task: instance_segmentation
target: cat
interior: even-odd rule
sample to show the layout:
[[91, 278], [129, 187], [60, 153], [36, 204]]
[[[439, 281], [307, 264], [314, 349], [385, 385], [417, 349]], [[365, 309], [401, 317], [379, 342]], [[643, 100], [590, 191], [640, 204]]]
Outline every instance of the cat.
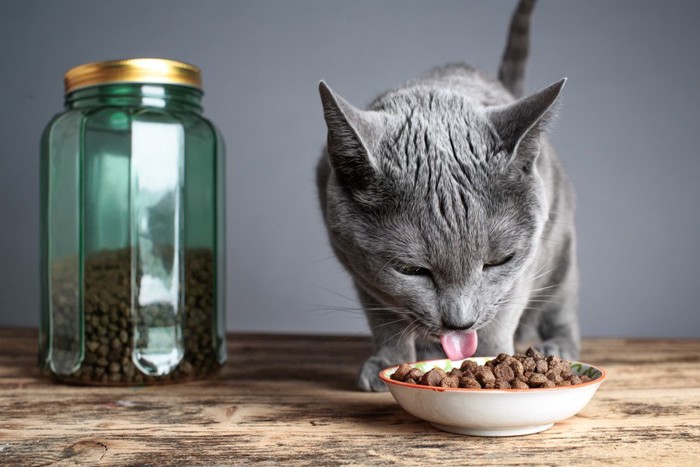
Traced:
[[333, 251], [352, 277], [372, 332], [374, 352], [362, 365], [357, 382], [360, 390], [386, 391], [377, 373], [382, 369], [399, 363], [435, 358], [463, 359], [473, 355], [491, 356], [535, 343], [542, 353], [576, 359], [580, 348], [578, 317], [578, 275], [573, 214], [574, 198], [572, 187], [546, 134], [566, 78], [521, 99], [529, 42], [529, 24], [535, 0], [521, 0], [513, 15], [498, 81], [467, 65], [455, 64], [434, 69], [424, 77], [378, 96], [365, 111], [352, 106], [321, 80], [319, 88], [327, 130], [327, 143], [316, 169], [317, 183], [322, 213]]

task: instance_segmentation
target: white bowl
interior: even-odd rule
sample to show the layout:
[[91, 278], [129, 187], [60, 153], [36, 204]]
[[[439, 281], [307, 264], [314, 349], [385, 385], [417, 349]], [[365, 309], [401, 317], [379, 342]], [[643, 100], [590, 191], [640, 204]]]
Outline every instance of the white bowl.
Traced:
[[[572, 386], [526, 389], [486, 389], [442, 388], [405, 383], [391, 380], [390, 376], [399, 366], [384, 369], [379, 375], [401, 407], [412, 415], [429, 422], [436, 428], [448, 432], [476, 436], [513, 436], [531, 434], [546, 430], [558, 422], [573, 416], [585, 407], [606, 377], [605, 370], [584, 363], [572, 362], [572, 373], [589, 376], [592, 381]], [[447, 359], [414, 363], [410, 365], [425, 372], [437, 366], [448, 372], [455, 367], [460, 368], [462, 361], [453, 362]], [[481, 365], [494, 357], [468, 358]]]

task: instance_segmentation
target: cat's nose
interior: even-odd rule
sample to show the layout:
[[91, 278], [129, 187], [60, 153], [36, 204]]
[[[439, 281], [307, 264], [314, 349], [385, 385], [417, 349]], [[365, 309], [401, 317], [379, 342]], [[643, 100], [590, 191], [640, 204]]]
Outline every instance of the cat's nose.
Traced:
[[475, 325], [475, 321], [456, 322], [450, 319], [442, 318], [442, 328], [446, 330], [455, 331], [463, 331], [471, 329]]

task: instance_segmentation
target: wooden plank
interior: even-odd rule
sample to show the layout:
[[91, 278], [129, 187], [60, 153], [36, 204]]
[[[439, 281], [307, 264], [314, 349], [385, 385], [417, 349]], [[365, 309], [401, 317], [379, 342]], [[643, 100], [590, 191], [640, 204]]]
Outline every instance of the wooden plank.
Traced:
[[368, 339], [310, 336], [229, 335], [230, 360], [218, 376], [205, 381], [157, 387], [109, 388], [56, 385], [41, 377], [36, 368], [36, 334], [33, 330], [0, 329], [0, 465], [76, 464], [234, 464], [258, 462], [276, 464], [426, 464], [435, 462], [488, 465], [588, 465], [594, 463], [676, 465], [697, 465], [700, 452], [700, 340], [585, 339], [582, 360], [605, 367], [610, 377], [582, 413], [540, 434], [511, 438], [474, 438], [444, 433], [402, 411], [389, 394], [367, 394], [354, 390], [355, 371], [371, 350]]

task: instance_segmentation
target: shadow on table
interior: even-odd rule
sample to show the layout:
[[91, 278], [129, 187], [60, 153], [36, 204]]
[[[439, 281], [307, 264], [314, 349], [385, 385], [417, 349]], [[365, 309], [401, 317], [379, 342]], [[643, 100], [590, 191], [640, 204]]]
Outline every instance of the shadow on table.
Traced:
[[242, 368], [226, 368], [214, 378], [217, 385], [239, 385], [243, 382], [255, 383], [262, 382], [276, 383], [287, 382], [306, 382], [322, 388], [339, 391], [348, 391], [359, 392], [356, 385], [356, 373], [346, 368], [327, 367], [279, 366], [269, 366], [265, 368], [254, 367]]
[[350, 423], [363, 425], [367, 429], [376, 429], [397, 431], [422, 432], [426, 433], [437, 432], [431, 425], [405, 412], [392, 398], [382, 397], [375, 394], [376, 397], [368, 397], [361, 400], [333, 400], [333, 411], [342, 415], [343, 420]]
[[[296, 402], [295, 408], [304, 410], [300, 420], [300, 412], [293, 410], [288, 414], [294, 422], [307, 422], [315, 426], [335, 425], [339, 422], [362, 426], [363, 431], [376, 433], [381, 432], [436, 434], [443, 434], [428, 423], [405, 412], [388, 393], [368, 393], [359, 390], [356, 385], [356, 372], [347, 367], [338, 368], [329, 366], [323, 367], [286, 367], [280, 366], [262, 370], [258, 368], [237, 368], [219, 375], [216, 384], [234, 387], [244, 382], [269, 384], [271, 393], [279, 392], [279, 383], [309, 383], [298, 389], [302, 392], [310, 386], [328, 391], [328, 396], [319, 396], [312, 402]], [[278, 423], [284, 413], [276, 413]]]

